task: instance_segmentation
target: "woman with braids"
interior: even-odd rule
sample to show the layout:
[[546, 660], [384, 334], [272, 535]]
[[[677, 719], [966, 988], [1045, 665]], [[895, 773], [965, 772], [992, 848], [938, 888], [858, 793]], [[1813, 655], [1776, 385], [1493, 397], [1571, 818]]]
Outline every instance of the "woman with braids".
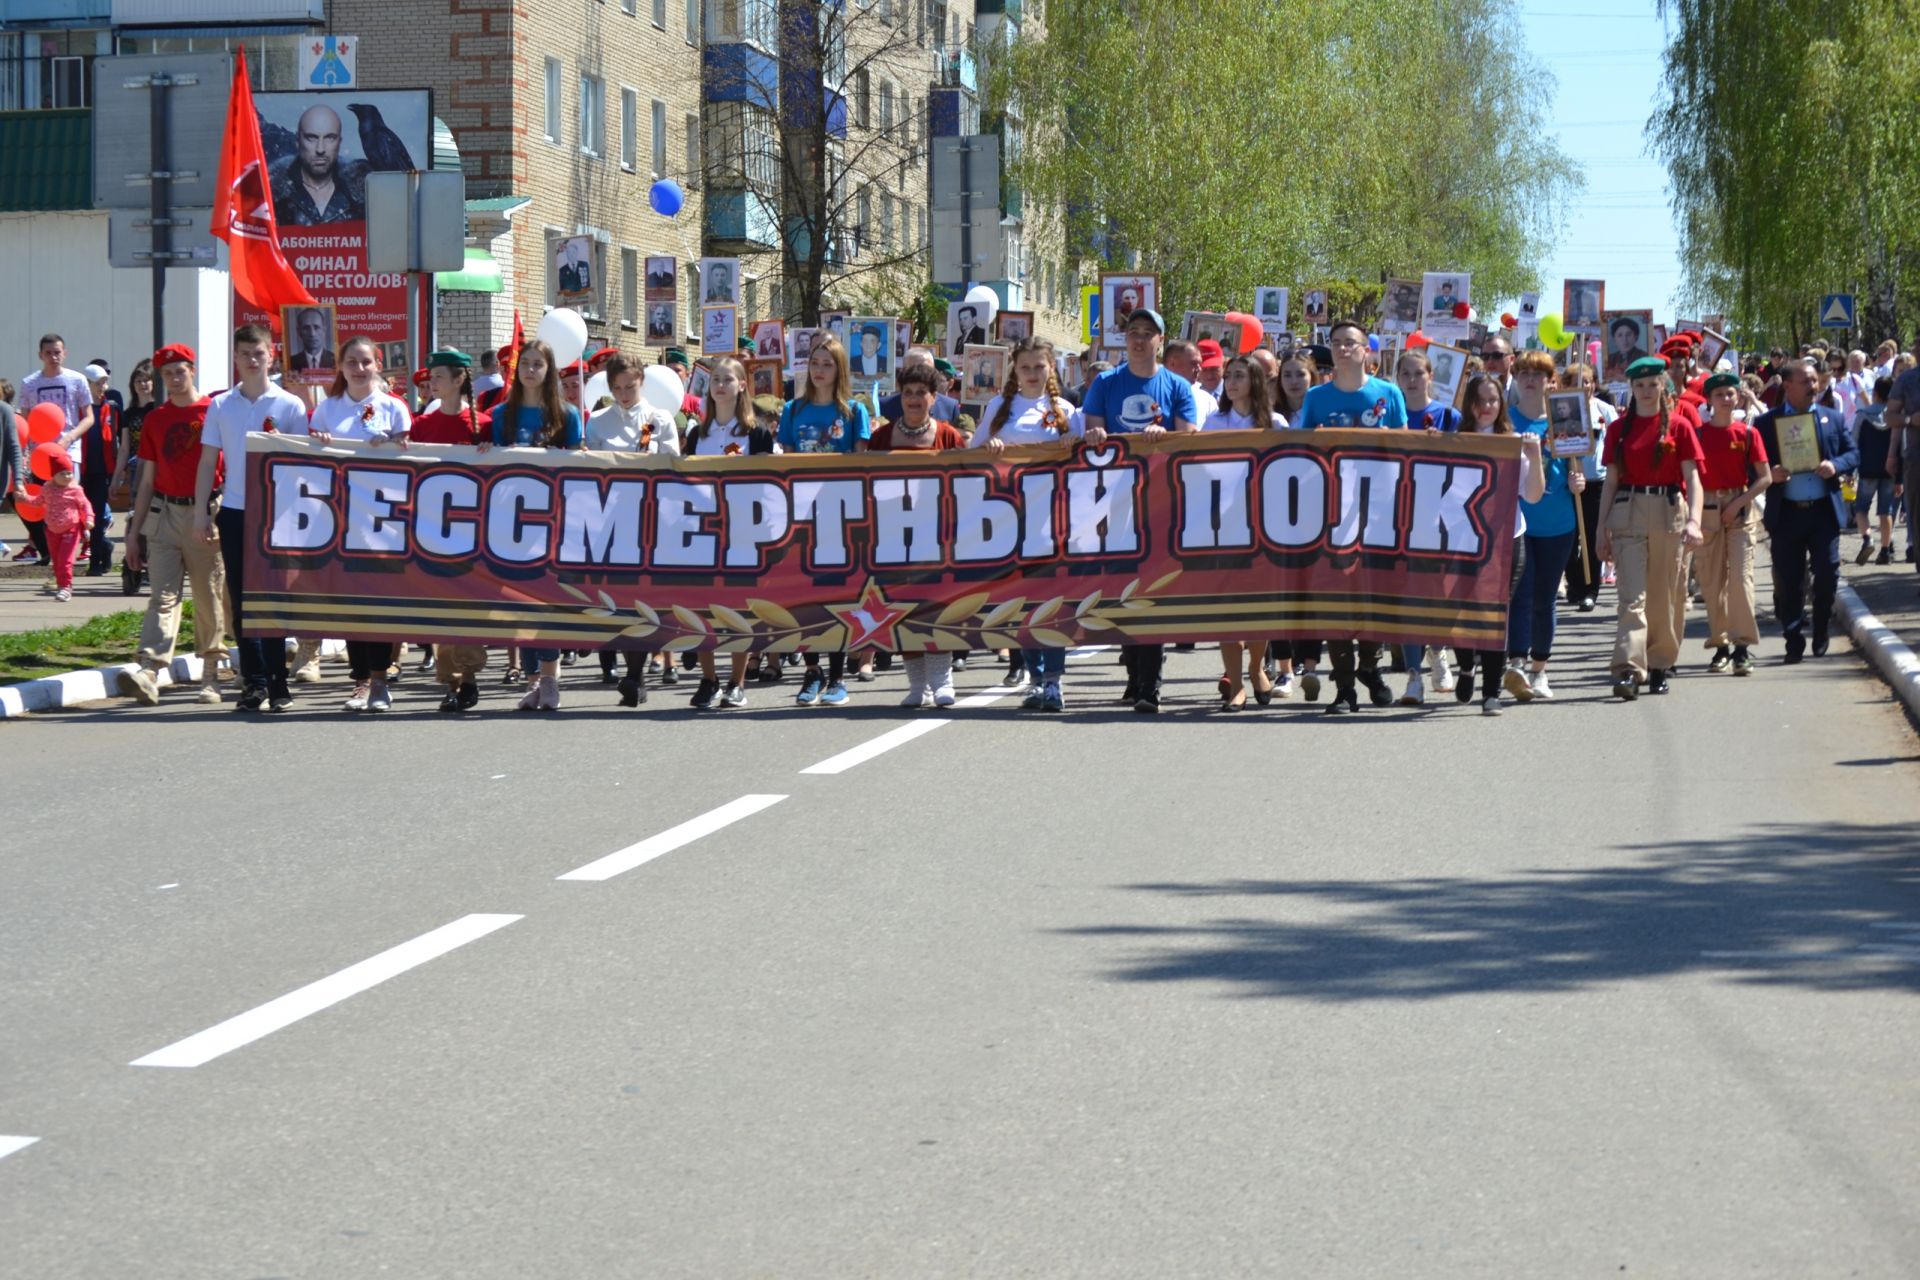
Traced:
[[[574, 450], [584, 447], [584, 430], [579, 411], [561, 398], [559, 369], [550, 346], [536, 339], [524, 344], [518, 356], [515, 378], [505, 402], [492, 411], [488, 433], [492, 444], [504, 447], [539, 447]], [[520, 656], [529, 665], [529, 688], [516, 707], [522, 711], [557, 711], [560, 704], [558, 681], [560, 653], [559, 647], [521, 646]], [[532, 669], [538, 663], [537, 680]]]
[[[1054, 350], [1048, 342], [1030, 337], [1014, 345], [1007, 381], [1000, 394], [987, 404], [969, 447], [985, 448], [997, 454], [1009, 445], [1052, 444], [1074, 435], [1074, 407], [1061, 396], [1054, 369]], [[1065, 709], [1060, 684], [1067, 652], [1062, 648], [1037, 648], [1012, 651], [1006, 685], [1012, 687], [1029, 686], [1021, 708], [1055, 713]]]
[[1665, 360], [1648, 356], [1628, 366], [1632, 402], [1606, 437], [1604, 459], [1607, 469], [1601, 502], [1605, 522], [1599, 536], [1599, 556], [1615, 563], [1618, 610], [1611, 664], [1614, 696], [1634, 701], [1643, 682], [1650, 693], [1665, 694], [1669, 687], [1669, 672], [1680, 654], [1688, 597], [1687, 585], [1690, 550], [1702, 542], [1700, 524], [1703, 496], [1699, 465], [1704, 456], [1692, 414], [1677, 409]]
[[[1258, 364], [1245, 355], [1226, 363], [1219, 406], [1202, 425], [1202, 431], [1286, 429], [1287, 419], [1269, 407], [1267, 380]], [[1224, 670], [1219, 682], [1222, 712], [1236, 712], [1244, 708], [1249, 683], [1257, 704], [1264, 706], [1271, 703], [1275, 687], [1265, 671], [1266, 641], [1258, 639], [1221, 641], [1220, 650]], [[1244, 654], [1245, 677], [1241, 675]]]

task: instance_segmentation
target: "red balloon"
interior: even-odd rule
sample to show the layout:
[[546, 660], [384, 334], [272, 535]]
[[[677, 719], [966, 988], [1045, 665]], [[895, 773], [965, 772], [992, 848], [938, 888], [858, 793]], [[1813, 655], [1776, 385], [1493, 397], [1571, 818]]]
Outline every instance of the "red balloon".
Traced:
[[1240, 352], [1244, 354], [1257, 348], [1264, 339], [1264, 330], [1258, 318], [1248, 313], [1238, 312], [1228, 312], [1225, 317], [1229, 324], [1239, 327], [1241, 331]]
[[67, 423], [65, 413], [56, 405], [44, 402], [33, 406], [28, 415], [27, 433], [29, 445], [57, 440], [65, 430]]
[[1500, 318], [1502, 327], [1509, 330], [1517, 329], [1518, 325], [1518, 319], [1511, 313], [1503, 313]]
[[1408, 335], [1405, 345], [1407, 350], [1418, 350], [1430, 346], [1430, 340], [1418, 329]]
[[15, 500], [15, 512], [23, 521], [37, 521], [44, 520], [46, 514], [41, 485], [34, 483], [21, 485]]
[[1457, 302], [1453, 308], [1453, 317], [1460, 320], [1465, 320], [1469, 319], [1471, 312], [1471, 308], [1469, 304], [1465, 302]]

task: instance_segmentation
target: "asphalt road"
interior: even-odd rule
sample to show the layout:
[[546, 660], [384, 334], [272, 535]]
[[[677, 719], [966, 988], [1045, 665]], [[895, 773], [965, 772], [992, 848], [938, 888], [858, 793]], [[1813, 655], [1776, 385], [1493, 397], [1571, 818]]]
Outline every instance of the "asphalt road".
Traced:
[[[0, 872], [0, 1133], [38, 1139], [0, 1158], [0, 1272], [10, 1277], [1243, 1276], [1914, 1276], [1920, 1264], [1920, 742], [1851, 652], [1742, 680], [1689, 671], [1666, 698], [1608, 702], [1600, 660], [1611, 622], [1597, 614], [1568, 624], [1556, 701], [1489, 718], [1451, 703], [1330, 720], [1300, 701], [1231, 717], [1209, 713], [1214, 655], [1176, 657], [1175, 707], [1153, 721], [1110, 708], [1120, 671], [1104, 653], [1074, 663], [1066, 717], [1024, 717], [1009, 698], [939, 716], [898, 710], [899, 674], [857, 689], [846, 711], [794, 709], [789, 682], [741, 712], [691, 713], [679, 697], [626, 713], [578, 667], [559, 717], [514, 716], [494, 689], [485, 715], [452, 723], [410, 678], [391, 717], [347, 720], [337, 675], [289, 716], [255, 723], [179, 701], [0, 725], [10, 803]], [[910, 722], [944, 724], [832, 773], [805, 771]]]

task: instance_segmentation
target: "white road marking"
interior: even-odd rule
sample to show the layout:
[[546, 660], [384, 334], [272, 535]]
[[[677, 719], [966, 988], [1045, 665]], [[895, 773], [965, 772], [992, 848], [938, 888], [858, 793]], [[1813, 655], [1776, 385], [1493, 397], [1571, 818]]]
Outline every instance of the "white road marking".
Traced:
[[512, 914], [470, 914], [133, 1061], [132, 1066], [194, 1068], [272, 1033], [424, 963], [523, 918]]
[[37, 1137], [6, 1135], [0, 1135], [0, 1160], [39, 1141]]
[[603, 881], [632, 869], [783, 801], [788, 796], [755, 794], [742, 797], [631, 846], [596, 860], [555, 878], [567, 881]]
[[835, 775], [846, 771], [885, 752], [952, 723], [952, 719], [939, 718], [918, 720], [892, 729], [864, 743], [801, 770], [803, 775]]

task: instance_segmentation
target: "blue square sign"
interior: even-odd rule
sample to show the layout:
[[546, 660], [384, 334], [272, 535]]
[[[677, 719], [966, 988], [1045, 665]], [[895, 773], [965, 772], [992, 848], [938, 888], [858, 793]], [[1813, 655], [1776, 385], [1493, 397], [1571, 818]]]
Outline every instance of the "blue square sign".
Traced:
[[1855, 315], [1855, 295], [1834, 294], [1822, 296], [1819, 309], [1819, 327], [1826, 329], [1850, 329], [1854, 327]]

